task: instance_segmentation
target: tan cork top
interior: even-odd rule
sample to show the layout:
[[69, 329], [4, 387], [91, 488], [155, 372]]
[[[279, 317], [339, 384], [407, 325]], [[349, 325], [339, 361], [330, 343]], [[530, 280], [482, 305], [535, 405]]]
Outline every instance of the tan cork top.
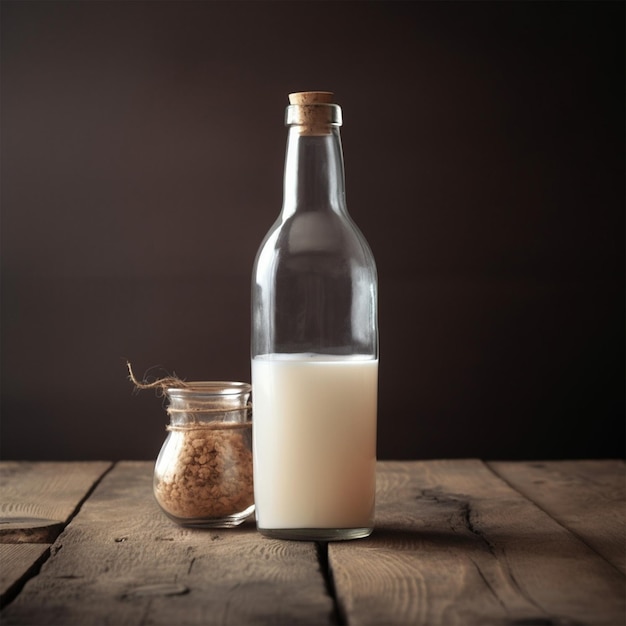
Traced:
[[289, 94], [288, 123], [297, 125], [301, 135], [326, 135], [331, 134], [331, 124], [340, 123], [340, 114], [339, 107], [333, 103], [333, 93], [328, 91], [303, 91]]
[[324, 103], [328, 104], [333, 102], [333, 93], [326, 91], [308, 91], [304, 92], [298, 92], [289, 94], [289, 102], [293, 105], [303, 105], [320, 103]]

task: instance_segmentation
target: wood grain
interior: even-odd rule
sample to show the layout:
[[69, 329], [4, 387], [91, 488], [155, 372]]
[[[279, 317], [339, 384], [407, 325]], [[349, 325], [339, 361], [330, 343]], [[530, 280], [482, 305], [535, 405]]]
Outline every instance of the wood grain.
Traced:
[[92, 487], [111, 466], [110, 462], [61, 463], [55, 462], [15, 462], [5, 461], [0, 463], [0, 543], [51, 543], [58, 535]]
[[38, 568], [48, 555], [50, 545], [59, 534], [97, 481], [112, 465], [108, 462], [63, 463], [29, 462], [6, 462], [0, 462], [0, 561], [2, 565], [0, 572], [0, 606], [4, 606], [14, 598], [24, 583]]
[[2, 566], [0, 570], [0, 607], [4, 606], [7, 602], [15, 596], [24, 580], [39, 567], [46, 557], [50, 546], [42, 543], [28, 544], [20, 543], [18, 544], [0, 544], [0, 562]]
[[253, 522], [247, 522], [238, 528], [218, 531], [181, 528], [165, 517], [152, 497], [152, 463], [125, 462], [117, 465], [105, 478], [53, 546], [51, 555], [38, 576], [29, 582], [19, 596], [2, 612], [3, 624], [71, 625], [112, 624], [117, 626], [144, 624], [190, 625], [266, 623], [285, 624], [333, 624], [334, 604], [328, 593], [314, 544], [276, 541], [264, 538], [257, 533]]
[[490, 462], [489, 467], [512, 486], [566, 527], [616, 567], [622, 574], [626, 574], [626, 472], [624, 460], [582, 460], [576, 461], [520, 462]]
[[371, 537], [357, 542], [329, 544], [329, 562], [344, 622], [352, 624], [426, 624], [430, 625], [549, 624], [623, 624], [626, 607], [624, 600], [624, 577], [575, 536], [499, 478], [479, 460], [380, 463], [376, 530]]

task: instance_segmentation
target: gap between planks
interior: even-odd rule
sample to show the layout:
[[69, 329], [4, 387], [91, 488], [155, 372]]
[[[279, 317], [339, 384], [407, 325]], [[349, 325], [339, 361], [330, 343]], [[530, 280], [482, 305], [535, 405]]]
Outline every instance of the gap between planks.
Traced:
[[525, 461], [494, 461], [484, 462], [487, 468], [512, 489], [531, 502], [563, 528], [571, 533], [596, 554], [619, 572], [622, 576], [626, 575], [626, 465], [623, 460], [610, 459], [594, 460], [570, 460]]
[[334, 626], [347, 626], [349, 623], [347, 616], [343, 610], [338, 598], [333, 572], [329, 557], [329, 553], [328, 542], [316, 542], [316, 548], [320, 570], [324, 579], [327, 592], [333, 603], [334, 608], [332, 618], [332, 622]]
[[[42, 520], [16, 517], [14, 523], [7, 522], [0, 539], [0, 550], [5, 568], [0, 579], [0, 609], [4, 609], [17, 597], [28, 582], [38, 575], [42, 567], [51, 555], [51, 546], [76, 516], [105, 476], [115, 467], [116, 463], [109, 462], [108, 466], [104, 468], [74, 505], [59, 503], [62, 519]], [[31, 464], [35, 473], [52, 464], [48, 462], [35, 463]], [[55, 489], [48, 487], [50, 491], [46, 494], [52, 499], [62, 501], [62, 494], [55, 493]], [[4, 462], [4, 469], [21, 464], [14, 462]], [[5, 494], [11, 501], [10, 489], [4, 488]], [[12, 509], [11, 504], [6, 500], [2, 507]], [[10, 475], [5, 477], [5, 482], [9, 482]]]

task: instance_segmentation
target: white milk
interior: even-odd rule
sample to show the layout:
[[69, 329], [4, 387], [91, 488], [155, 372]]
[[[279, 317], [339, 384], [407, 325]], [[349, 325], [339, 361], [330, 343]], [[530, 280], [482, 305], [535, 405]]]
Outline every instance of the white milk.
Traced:
[[373, 526], [375, 490], [377, 395], [378, 360], [364, 357], [341, 357], [298, 355], [270, 355], [252, 359], [254, 479], [257, 524], [260, 529], [315, 528], [364, 528]]

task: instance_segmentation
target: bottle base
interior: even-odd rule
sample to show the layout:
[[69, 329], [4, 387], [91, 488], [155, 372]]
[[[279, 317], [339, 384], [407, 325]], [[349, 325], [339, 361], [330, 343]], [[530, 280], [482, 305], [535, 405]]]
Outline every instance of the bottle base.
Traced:
[[373, 531], [373, 527], [343, 528], [289, 528], [267, 529], [256, 526], [260, 534], [269, 538], [302, 541], [341, 541], [358, 539], [368, 537]]

